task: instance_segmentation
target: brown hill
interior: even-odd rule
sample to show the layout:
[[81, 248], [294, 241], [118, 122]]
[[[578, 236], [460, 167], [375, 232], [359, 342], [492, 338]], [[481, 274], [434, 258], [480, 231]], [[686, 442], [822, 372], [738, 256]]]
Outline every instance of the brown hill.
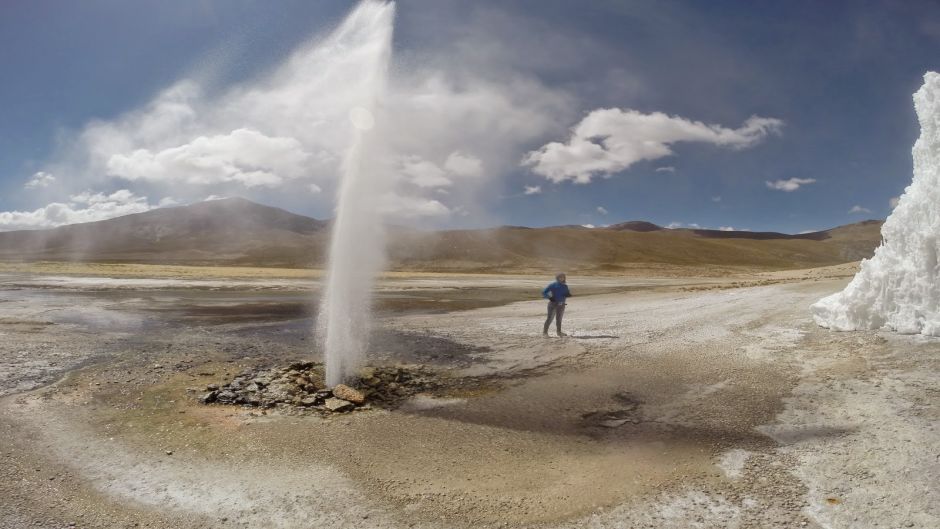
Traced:
[[268, 266], [296, 266], [316, 261], [328, 235], [326, 228], [329, 223], [238, 198], [228, 198], [178, 207], [163, 208], [96, 222], [69, 225], [47, 230], [35, 230], [0, 233], [0, 260], [64, 260], [118, 262], [196, 264], [254, 263]]
[[656, 224], [644, 221], [630, 221], [608, 226], [605, 229], [617, 231], [624, 231], [647, 232], [664, 230], [664, 228]]
[[[603, 228], [563, 227], [541, 228], [505, 227], [492, 229], [427, 232], [390, 227], [389, 264], [396, 269], [439, 271], [589, 270], [611, 272], [638, 267], [677, 266], [743, 267], [766, 269], [783, 269], [831, 265], [869, 257], [880, 242], [880, 221], [868, 221], [814, 233], [793, 235], [764, 232], [727, 232], [712, 230], [666, 229], [640, 220]], [[43, 230], [0, 233], [0, 260], [11, 261], [62, 260], [175, 264], [276, 266], [291, 267], [323, 266], [329, 235], [328, 222], [235, 198], [151, 211], [102, 221]]]

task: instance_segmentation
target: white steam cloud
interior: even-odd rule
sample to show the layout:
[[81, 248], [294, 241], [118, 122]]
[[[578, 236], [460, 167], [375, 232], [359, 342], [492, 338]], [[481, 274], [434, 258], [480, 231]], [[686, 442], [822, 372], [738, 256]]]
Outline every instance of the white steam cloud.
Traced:
[[[110, 120], [94, 120], [64, 142], [61, 150], [25, 185], [29, 189], [49, 187], [54, 181], [58, 200], [52, 209], [68, 204], [67, 197], [86, 188], [108, 193], [124, 188], [140, 195], [172, 195], [188, 202], [210, 195], [258, 197], [270, 201], [275, 194], [313, 196], [312, 201], [324, 214], [331, 210], [341, 164], [351, 137], [350, 111], [361, 99], [354, 75], [359, 58], [345, 50], [323, 46], [323, 39], [314, 38], [266, 73], [242, 83], [209, 91], [213, 78], [204, 83], [184, 78], [159, 92], [150, 102]], [[401, 205], [421, 203], [416, 212], [406, 207], [385, 207], [390, 217], [443, 219], [455, 212], [465, 211], [495, 179], [515, 169], [525, 147], [562, 131], [576, 111], [576, 101], [562, 89], [549, 88], [538, 80], [497, 61], [465, 63], [460, 54], [474, 54], [472, 48], [455, 42], [452, 49], [427, 51], [418, 68], [398, 71], [390, 78], [385, 111], [394, 128], [389, 147], [395, 170], [392, 197]], [[22, 219], [23, 212], [9, 212], [5, 217]], [[68, 179], [53, 180], [52, 174], [68, 174]]]

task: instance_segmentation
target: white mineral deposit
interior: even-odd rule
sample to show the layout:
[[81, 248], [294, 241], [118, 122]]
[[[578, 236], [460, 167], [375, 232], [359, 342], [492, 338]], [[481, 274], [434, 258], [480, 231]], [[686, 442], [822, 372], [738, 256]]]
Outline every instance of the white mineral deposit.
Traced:
[[940, 335], [940, 73], [928, 72], [924, 77], [924, 85], [912, 96], [922, 133], [913, 148], [914, 173], [913, 180], [882, 227], [883, 242], [872, 258], [862, 262], [860, 271], [843, 291], [823, 298], [812, 306], [813, 317], [819, 325], [836, 330], [886, 329], [908, 334]]

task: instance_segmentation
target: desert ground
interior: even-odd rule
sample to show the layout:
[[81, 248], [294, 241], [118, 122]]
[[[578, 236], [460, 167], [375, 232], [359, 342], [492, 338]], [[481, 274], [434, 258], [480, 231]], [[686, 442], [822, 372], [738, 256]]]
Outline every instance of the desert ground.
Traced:
[[538, 295], [548, 276], [390, 273], [378, 283], [369, 359], [375, 365], [420, 364], [457, 383], [446, 391], [416, 395], [393, 409], [376, 408], [329, 416], [201, 403], [198, 397], [208, 384], [223, 383], [243, 369], [321, 358], [313, 333], [321, 275], [308, 271], [117, 265], [0, 265], [0, 527], [300, 528], [315, 527], [713, 528], [780, 527], [857, 528], [940, 527], [940, 340], [881, 332], [834, 333], [814, 325], [807, 308], [813, 301], [846, 285], [856, 265], [778, 272], [741, 272], [719, 276], [704, 270], [634, 270], [628, 275], [570, 276], [572, 297], [565, 318], [568, 338], [540, 336], [545, 307]]

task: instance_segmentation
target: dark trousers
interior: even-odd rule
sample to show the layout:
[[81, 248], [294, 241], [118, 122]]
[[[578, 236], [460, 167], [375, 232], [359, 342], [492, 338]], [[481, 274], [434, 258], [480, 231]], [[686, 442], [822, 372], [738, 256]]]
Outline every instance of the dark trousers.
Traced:
[[548, 301], [548, 309], [547, 318], [544, 325], [543, 333], [547, 333], [553, 319], [555, 320], [557, 332], [561, 335], [562, 329], [562, 320], [566, 305], [563, 303], [557, 303], [553, 301]]

